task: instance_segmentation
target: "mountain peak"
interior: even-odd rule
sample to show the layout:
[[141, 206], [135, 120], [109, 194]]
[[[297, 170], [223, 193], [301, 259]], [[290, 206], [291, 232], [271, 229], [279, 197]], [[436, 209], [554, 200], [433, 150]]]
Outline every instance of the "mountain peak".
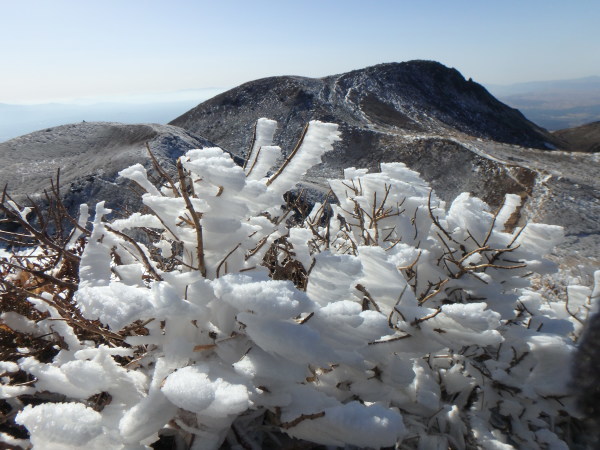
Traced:
[[230, 144], [219, 134], [228, 132], [210, 118], [218, 114], [221, 122], [234, 117], [249, 127], [261, 116], [271, 117], [286, 125], [291, 120], [300, 124], [312, 119], [333, 121], [339, 124], [394, 133], [416, 131], [444, 135], [460, 133], [475, 137], [542, 149], [560, 147], [561, 143], [548, 132], [529, 121], [518, 111], [507, 106], [496, 99], [480, 84], [465, 79], [459, 71], [434, 61], [416, 60], [400, 63], [385, 63], [341, 74], [317, 78], [290, 76], [269, 77], [246, 83], [204, 102], [170, 123], [198, 133], [224, 145]]

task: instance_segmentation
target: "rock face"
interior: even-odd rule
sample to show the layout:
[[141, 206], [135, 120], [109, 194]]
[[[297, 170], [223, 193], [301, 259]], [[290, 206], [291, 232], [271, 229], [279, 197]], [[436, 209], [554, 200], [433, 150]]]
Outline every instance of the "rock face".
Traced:
[[128, 183], [118, 180], [118, 171], [139, 162], [149, 169], [152, 165], [145, 144], [149, 145], [153, 153], [163, 166], [172, 168], [175, 160], [189, 149], [213, 146], [209, 141], [176, 127], [161, 125], [127, 125], [116, 123], [89, 123], [85, 122], [51, 128], [16, 138], [0, 144], [0, 185], [8, 185], [8, 192], [16, 198], [22, 198], [26, 195], [35, 196], [49, 188], [51, 179], [55, 179], [59, 167], [61, 192], [64, 201], [71, 213], [75, 213], [82, 202], [94, 206], [97, 201], [105, 200], [108, 207], [122, 210], [138, 206], [138, 194], [133, 196]]
[[404, 63], [384, 64], [339, 75], [316, 79], [289, 76], [268, 78], [246, 83], [205, 102], [174, 120], [172, 124], [202, 135], [233, 153], [243, 157], [249, 148], [254, 123], [260, 116], [277, 120], [280, 127], [274, 138], [285, 152], [292, 149], [307, 121], [314, 119], [339, 123], [343, 139], [324, 159], [324, 163], [310, 172], [305, 182], [310, 187], [326, 189], [326, 178], [340, 177], [342, 168], [353, 166], [377, 170], [380, 162], [401, 161], [421, 173], [443, 199], [450, 200], [465, 190], [482, 198], [494, 207], [499, 206], [506, 193], [516, 193], [524, 199], [523, 218], [566, 226], [568, 237], [566, 247], [556, 250], [560, 255], [573, 254], [593, 258], [592, 264], [598, 265], [596, 255], [600, 239], [597, 217], [600, 206], [600, 183], [597, 176], [598, 162], [593, 155], [578, 155], [546, 149], [565, 147], [564, 141], [525, 119], [521, 113], [499, 102], [477, 83], [465, 80], [459, 72], [431, 61], [413, 61]]
[[600, 152], [600, 121], [599, 121], [580, 126], [561, 130], [553, 132], [554, 136], [565, 141], [565, 145], [572, 151], [585, 152]]

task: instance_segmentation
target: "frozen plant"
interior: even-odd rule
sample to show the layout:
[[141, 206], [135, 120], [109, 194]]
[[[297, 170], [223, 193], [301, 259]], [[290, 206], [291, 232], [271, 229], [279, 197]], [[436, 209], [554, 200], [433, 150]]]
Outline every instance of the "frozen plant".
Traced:
[[[26, 348], [0, 366], [4, 374], [0, 395], [17, 412], [15, 422], [26, 427], [35, 448], [147, 448], [162, 435], [172, 435], [179, 448], [219, 448], [226, 439], [232, 447], [259, 448], [282, 434], [329, 446], [420, 448], [566, 448], [570, 423], [577, 414], [569, 387], [569, 369], [580, 326], [598, 293], [583, 287], [572, 288], [568, 303], [548, 300], [531, 288], [528, 276], [556, 270], [543, 256], [562, 239], [562, 228], [539, 224], [506, 228], [521, 199], [510, 194], [496, 213], [478, 199], [462, 193], [448, 208], [419, 175], [400, 163], [382, 164], [379, 174], [352, 168], [345, 170], [344, 179], [329, 181], [336, 203], [316, 204], [300, 225], [288, 225], [283, 197], [340, 137], [336, 125], [313, 121], [306, 127], [298, 143], [278, 169], [273, 169], [282, 152], [272, 144], [276, 122], [261, 118], [244, 168], [235, 165], [230, 156], [219, 148], [192, 150], [178, 160], [176, 177], [156, 168], [164, 181], [158, 186], [149, 180], [146, 169], [139, 164], [120, 172], [146, 191], [142, 198], [146, 211], [108, 222], [108, 209], [99, 202], [89, 232], [85, 210], [73, 235], [41, 256], [56, 262], [32, 274], [16, 254], [4, 257], [7, 283], [36, 309], [38, 317], [27, 317], [16, 311], [1, 314], [5, 328], [60, 342], [52, 358], [46, 362]], [[62, 289], [33, 289], [28, 280], [36, 276], [61, 284], [60, 266], [77, 264], [77, 279]], [[6, 208], [28, 225], [28, 211], [11, 201]], [[46, 395], [49, 401], [25, 406], [28, 398]]]

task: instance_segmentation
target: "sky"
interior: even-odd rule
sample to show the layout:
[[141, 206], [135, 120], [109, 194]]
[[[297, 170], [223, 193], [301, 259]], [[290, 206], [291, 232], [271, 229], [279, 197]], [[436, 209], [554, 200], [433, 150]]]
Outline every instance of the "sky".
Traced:
[[506, 0], [502, 2], [450, 0], [370, 0], [239, 1], [171, 0], [112, 0], [92, 1], [70, 0], [0, 0], [0, 103], [39, 103], [87, 98], [112, 98], [212, 88], [229, 88], [253, 79], [277, 75], [327, 76], [380, 63], [418, 59], [436, 60], [483, 84], [509, 84], [518, 82], [577, 78], [600, 74], [600, 2], [596, 0], [559, 1], [549, 0]]

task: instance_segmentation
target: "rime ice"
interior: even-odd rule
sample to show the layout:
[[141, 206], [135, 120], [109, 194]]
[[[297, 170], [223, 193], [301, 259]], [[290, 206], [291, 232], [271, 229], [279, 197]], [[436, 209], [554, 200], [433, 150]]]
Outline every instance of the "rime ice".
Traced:
[[[108, 223], [103, 202], [97, 206], [79, 270], [80, 284], [74, 300], [84, 319], [104, 323], [110, 332], [125, 335], [123, 347], [108, 347], [79, 337], [51, 303], [49, 293], [28, 299], [34, 307], [49, 316], [37, 323], [12, 312], [0, 316], [7, 327], [41, 335], [56, 333], [64, 344], [51, 362], [43, 363], [31, 356], [0, 364], [4, 376], [0, 396], [10, 400], [44, 391], [64, 396], [65, 402], [24, 407], [15, 420], [27, 428], [35, 448], [147, 448], [162, 432], [179, 433], [182, 439], [195, 438], [203, 448], [219, 448], [226, 438], [237, 445], [242, 436], [258, 448], [257, 431], [266, 427], [323, 445], [370, 447], [466, 448], [466, 441], [485, 448], [564, 446], [566, 417], [576, 414], [568, 387], [570, 363], [580, 323], [598, 290], [570, 287], [572, 311], [532, 290], [527, 277], [532, 270], [543, 273], [554, 269], [543, 257], [562, 237], [562, 229], [540, 223], [513, 229], [509, 221], [521, 198], [509, 195], [497, 215], [481, 200], [462, 193], [447, 207], [418, 174], [400, 163], [382, 164], [380, 173], [349, 167], [341, 180], [329, 180], [336, 198], [329, 221], [324, 219], [325, 206], [318, 203], [301, 224], [286, 226], [283, 196], [340, 139], [337, 125], [311, 121], [291, 155], [276, 168], [281, 149], [272, 145], [276, 122], [260, 119], [245, 167], [238, 167], [221, 148], [191, 150], [180, 160], [178, 177], [155, 187], [140, 164], [120, 172], [145, 190], [143, 201], [149, 211]], [[36, 378], [26, 386], [11, 386], [8, 376], [22, 370]], [[90, 397], [109, 394], [111, 400], [100, 412], [90, 408]], [[135, 242], [122, 233], [149, 229], [150, 242]], [[80, 225], [88, 221], [87, 209], [81, 211]]]

